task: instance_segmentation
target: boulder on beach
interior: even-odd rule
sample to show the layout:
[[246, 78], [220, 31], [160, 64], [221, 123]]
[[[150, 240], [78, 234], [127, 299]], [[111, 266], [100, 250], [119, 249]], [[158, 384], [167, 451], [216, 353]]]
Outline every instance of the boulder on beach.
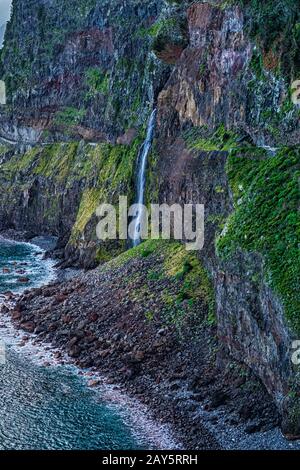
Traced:
[[19, 279], [18, 277], [18, 282], [23, 283], [29, 283], [30, 281], [31, 280], [27, 277], [20, 277]]
[[35, 323], [32, 321], [29, 321], [21, 323], [20, 328], [30, 333], [33, 333], [35, 328]]
[[92, 388], [95, 387], [97, 387], [99, 385], [100, 381], [97, 379], [92, 379], [94, 380], [89, 380], [88, 382], [88, 386]]
[[8, 313], [9, 311], [9, 309], [4, 303], [1, 307], [1, 312], [4, 313]]

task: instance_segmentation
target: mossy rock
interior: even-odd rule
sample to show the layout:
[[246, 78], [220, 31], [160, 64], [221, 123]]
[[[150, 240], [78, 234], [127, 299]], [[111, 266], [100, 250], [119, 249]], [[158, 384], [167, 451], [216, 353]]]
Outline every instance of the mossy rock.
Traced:
[[152, 49], [159, 59], [169, 64], [174, 64], [179, 58], [182, 52], [188, 44], [187, 22], [185, 18], [176, 16], [166, 19], [157, 21], [150, 29], [148, 33], [152, 38]]
[[186, 250], [185, 245], [171, 240], [150, 240], [144, 242], [138, 246], [127, 251], [111, 261], [106, 265], [106, 269], [117, 269], [122, 266], [135, 259], [151, 258], [154, 257], [157, 259], [157, 269], [153, 272], [149, 273], [148, 279], [154, 282], [162, 282], [163, 284], [164, 279], [171, 281], [171, 284], [177, 287], [176, 293], [167, 289], [163, 289], [162, 294], [162, 299], [164, 307], [164, 313], [167, 321], [175, 325], [180, 330], [183, 321], [185, 321], [185, 311], [187, 310], [194, 315], [195, 311], [195, 305], [200, 301], [205, 303], [207, 310], [206, 322], [211, 325], [215, 325], [215, 297], [212, 282], [210, 276], [195, 253]]
[[232, 257], [238, 249], [248, 252], [256, 252], [263, 255], [265, 262], [266, 281], [275, 291], [283, 303], [286, 317], [291, 327], [296, 331], [300, 332], [300, 309], [298, 284], [300, 275], [299, 240], [300, 234], [299, 205], [300, 145], [292, 148], [281, 148], [275, 156], [270, 156], [264, 149], [249, 148], [233, 151], [229, 157], [227, 167], [230, 184], [234, 194], [235, 210], [229, 218], [223, 231], [217, 242], [217, 249], [220, 256], [225, 259]]

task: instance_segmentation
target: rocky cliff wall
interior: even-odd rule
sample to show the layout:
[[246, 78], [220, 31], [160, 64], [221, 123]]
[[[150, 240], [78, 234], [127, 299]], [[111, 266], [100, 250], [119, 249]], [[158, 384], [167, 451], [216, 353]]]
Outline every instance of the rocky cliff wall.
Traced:
[[[296, 76], [297, 60], [289, 70], [289, 79], [274, 72], [267, 59], [271, 53], [262, 44], [262, 39], [258, 36], [255, 43], [248, 32], [247, 17], [249, 10], [242, 10], [239, 5], [224, 9], [218, 6], [197, 2], [187, 10], [190, 44], [184, 51], [158, 99], [158, 120], [156, 168], [151, 171], [158, 174], [159, 200], [171, 203], [204, 203], [206, 208], [205, 245], [201, 255], [214, 280], [217, 308], [218, 333], [221, 343], [237, 359], [242, 358], [261, 378], [283, 412], [283, 428], [286, 433], [299, 434], [299, 380], [296, 369], [292, 363], [292, 341], [297, 338], [299, 302], [297, 279], [299, 275], [297, 226], [299, 162], [299, 108], [290, 104], [288, 85]], [[258, 148], [261, 144], [278, 147], [277, 152]], [[280, 54], [276, 59], [279, 70], [282, 58]], [[257, 57], [261, 62], [261, 70], [257, 68]]]
[[163, 78], [168, 68], [157, 61], [154, 55], [149, 54], [151, 39], [147, 32], [160, 16], [168, 13], [168, 6], [161, 0], [143, 2], [139, 0], [129, 1], [99, 2], [95, 0], [83, 1], [48, 1], [40, 0], [32, 1], [14, 0], [12, 19], [7, 27], [5, 48], [2, 52], [2, 63], [1, 74], [6, 82], [8, 94], [8, 106], [2, 120], [3, 133], [25, 141], [20, 129], [27, 132], [28, 141], [62, 139], [78, 139], [114, 141], [129, 128], [143, 125], [155, 96], [163, 83]]
[[262, 380], [283, 413], [285, 433], [299, 434], [299, 381], [291, 360], [291, 345], [299, 330], [297, 283], [299, 272], [296, 231], [297, 223], [299, 160], [299, 108], [291, 102], [291, 85], [299, 76], [299, 10], [293, 1], [187, 2], [140, 1], [90, 2], [66, 2], [48, 1], [23, 2], [15, 0], [12, 19], [7, 30], [5, 47], [2, 56], [2, 74], [7, 83], [8, 105], [1, 109], [0, 132], [8, 139], [22, 143], [18, 150], [8, 145], [1, 148], [1, 188], [0, 217], [1, 227], [27, 230], [33, 234], [44, 232], [59, 236], [65, 262], [90, 267], [111, 257], [126, 246], [103, 247], [95, 239], [95, 209], [100, 202], [115, 202], [119, 194], [128, 194], [130, 201], [134, 196], [135, 163], [151, 107], [158, 106], [157, 130], [148, 172], [148, 201], [204, 203], [206, 208], [205, 246], [201, 256], [214, 281], [220, 344], [234, 356], [248, 365]]

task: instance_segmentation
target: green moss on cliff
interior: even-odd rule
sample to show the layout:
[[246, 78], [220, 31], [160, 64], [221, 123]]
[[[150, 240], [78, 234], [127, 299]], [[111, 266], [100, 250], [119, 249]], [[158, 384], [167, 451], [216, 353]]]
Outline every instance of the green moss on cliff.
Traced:
[[1, 55], [0, 74], [8, 84], [8, 96], [10, 100], [15, 91], [21, 92], [34, 84], [38, 84], [40, 77], [37, 72], [49, 72], [49, 64], [56, 56], [66, 42], [67, 38], [73, 33], [82, 30], [89, 14], [97, 4], [97, 0], [76, 0], [76, 7], [73, 0], [54, 0], [45, 4], [32, 2], [15, 2], [12, 16], [7, 26], [7, 40]]
[[99, 204], [108, 203], [118, 205], [118, 200], [119, 196], [127, 196], [129, 204], [133, 201], [134, 193], [134, 178], [135, 164], [142, 139], [139, 135], [131, 145], [132, 146], [104, 144], [99, 144], [91, 148], [87, 159], [81, 168], [81, 174], [88, 174], [95, 169], [94, 164], [96, 157], [97, 161], [96, 171], [94, 175], [93, 187], [86, 189], [83, 194], [76, 221], [72, 231], [71, 240], [75, 241], [83, 233], [86, 226], [94, 214]]
[[256, 42], [264, 57], [265, 64], [285, 77], [289, 79], [297, 79], [300, 71], [300, 53], [299, 30], [300, 14], [299, 5], [293, 0], [231, 0], [224, 4], [238, 4], [242, 6], [246, 21], [246, 26], [250, 35]]
[[66, 181], [71, 172], [72, 166], [77, 153], [78, 143], [72, 143], [68, 144], [55, 144], [46, 146], [42, 151], [39, 157], [38, 163], [33, 172], [38, 175], [41, 175], [47, 178], [51, 178], [61, 182]]
[[[174, 241], [158, 240], [148, 240], [138, 246], [129, 250], [121, 255], [116, 259], [107, 264], [107, 269], [116, 268], [124, 265], [134, 259], [153, 257], [157, 257], [157, 269], [151, 272], [148, 278], [150, 283], [159, 279], [162, 285], [166, 284], [174, 286], [174, 290], [168, 287], [162, 288], [161, 295], [163, 306], [163, 313], [167, 322], [173, 323], [180, 329], [183, 322], [190, 315], [194, 315], [197, 310], [196, 304], [203, 303], [206, 307], [206, 320], [212, 325], [215, 321], [215, 301], [214, 292], [211, 279], [195, 253], [188, 252], [183, 244]], [[144, 286], [143, 291], [143, 295], [148, 295], [148, 286]]]
[[72, 168], [77, 155], [78, 145], [80, 145], [76, 142], [74, 143], [64, 144], [51, 144], [41, 147], [37, 146], [21, 155], [15, 154], [12, 159], [2, 165], [0, 170], [10, 175], [11, 183], [14, 178], [18, 177], [23, 173], [28, 175], [28, 177], [36, 175], [45, 177], [57, 182], [66, 182], [72, 175]]
[[209, 307], [208, 320], [213, 323], [215, 319], [215, 308], [214, 293], [211, 280], [203, 267], [196, 254], [186, 251], [184, 245], [177, 243], [171, 243], [168, 247], [168, 255], [165, 259], [164, 264], [164, 273], [169, 277], [182, 280], [182, 286], [176, 298], [177, 303], [178, 302], [186, 300], [192, 304], [199, 298], [203, 298]]
[[[0, 188], [9, 200], [10, 205], [16, 204], [24, 191], [30, 188], [36, 178], [43, 182], [42, 186], [52, 188], [55, 194], [49, 194], [48, 210], [44, 214], [45, 220], [54, 221], [60, 212], [59, 204], [65, 192], [71, 189], [77, 197], [81, 195], [81, 200], [77, 214], [71, 213], [70, 217], [77, 216], [71, 234], [70, 243], [75, 246], [81, 238], [88, 224], [94, 215], [99, 203], [109, 203], [118, 205], [120, 196], [127, 196], [129, 204], [133, 202], [134, 194], [134, 175], [137, 157], [143, 137], [142, 131], [130, 146], [101, 143], [96, 145], [79, 143], [78, 142], [49, 144], [42, 147], [38, 146], [22, 154], [14, 154], [12, 158], [0, 165], [0, 172], [3, 178]], [[120, 242], [118, 247], [113, 247], [111, 252], [117, 254], [125, 248], [124, 243]], [[96, 235], [95, 227], [90, 227], [95, 233], [89, 234], [89, 239], [95, 239]], [[7, 147], [3, 146], [3, 156], [6, 152]], [[99, 259], [104, 257], [99, 251]], [[74, 203], [74, 212], [77, 208]], [[58, 193], [60, 199], [56, 198]]]
[[20, 155], [16, 153], [14, 155], [12, 158], [0, 166], [2, 172], [8, 175], [10, 175], [9, 180], [10, 182], [18, 174], [16, 173], [21, 173], [27, 170], [35, 161], [40, 152], [40, 148], [36, 147]]
[[76, 221], [73, 227], [72, 232], [72, 236], [75, 237], [83, 232], [87, 224], [92, 217], [96, 210], [99, 204], [99, 200], [101, 192], [101, 189], [91, 188], [85, 190], [82, 195], [81, 202], [78, 211]]
[[216, 131], [212, 132], [208, 130], [206, 126], [200, 127], [194, 127], [188, 131], [184, 132], [183, 137], [189, 150], [216, 151], [227, 151], [232, 149], [236, 147], [237, 136], [231, 131], [225, 129], [224, 125], [221, 125]]
[[66, 108], [56, 113], [54, 121], [55, 124], [66, 128], [70, 128], [80, 124], [81, 122], [84, 118], [86, 114], [86, 110], [82, 109], [78, 109], [73, 107], [66, 107]]
[[87, 94], [87, 98], [93, 98], [100, 93], [104, 95], [107, 95], [109, 91], [109, 87], [110, 77], [109, 73], [102, 72], [102, 71], [96, 68], [89, 68], [86, 72], [86, 84], [89, 90]]
[[118, 241], [117, 243], [111, 242], [113, 243], [106, 242], [108, 243], [103, 244], [97, 249], [96, 254], [95, 260], [98, 265], [102, 265], [108, 262], [117, 257], [121, 254], [126, 250], [126, 241]]
[[151, 46], [153, 51], [161, 58], [160, 54], [169, 46], [179, 46], [180, 48], [184, 48], [188, 45], [187, 34], [187, 27], [186, 18], [183, 14], [182, 16], [178, 14], [178, 15], [167, 18], [160, 18], [155, 22], [148, 28], [143, 27], [139, 29], [136, 35], [143, 38], [148, 37], [151, 39]]
[[238, 248], [248, 252], [259, 252], [264, 256], [266, 271], [269, 283], [278, 294], [284, 305], [286, 316], [295, 330], [300, 331], [300, 309], [298, 287], [300, 275], [299, 242], [300, 229], [299, 212], [300, 147], [281, 149], [276, 156], [268, 157], [262, 149], [254, 150], [248, 149], [243, 152], [239, 150], [231, 154], [228, 161], [228, 173], [235, 200], [235, 211], [229, 219], [224, 230], [217, 243], [218, 253], [225, 258], [230, 258]]
[[158, 166], [159, 154], [156, 147], [156, 143], [155, 139], [152, 145], [151, 151], [148, 157], [147, 181], [145, 198], [147, 207], [150, 208], [150, 204], [159, 204], [159, 177]]

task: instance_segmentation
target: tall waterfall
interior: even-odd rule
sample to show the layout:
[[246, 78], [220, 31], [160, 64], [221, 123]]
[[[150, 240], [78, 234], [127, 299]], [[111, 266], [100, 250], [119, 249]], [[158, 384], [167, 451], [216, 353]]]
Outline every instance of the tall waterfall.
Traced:
[[[142, 205], [144, 204], [145, 200], [146, 173], [148, 156], [151, 149], [152, 142], [155, 128], [157, 111], [154, 109], [149, 120], [146, 138], [142, 147], [138, 161], [137, 184], [136, 183], [137, 190], [137, 194], [136, 203]], [[140, 227], [143, 214], [141, 206], [135, 219], [134, 228], [134, 233], [133, 246], [139, 245], [141, 241], [140, 234]]]

